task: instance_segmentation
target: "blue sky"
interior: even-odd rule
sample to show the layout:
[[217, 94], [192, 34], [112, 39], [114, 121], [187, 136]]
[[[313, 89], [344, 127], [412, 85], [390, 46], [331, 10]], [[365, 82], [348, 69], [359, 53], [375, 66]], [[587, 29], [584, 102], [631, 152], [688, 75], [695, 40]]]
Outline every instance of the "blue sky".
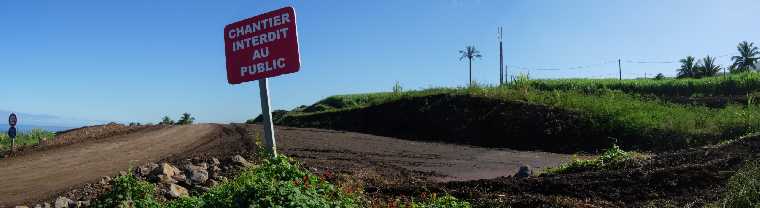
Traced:
[[[294, 6], [297, 12], [302, 64], [300, 72], [270, 79], [272, 102], [275, 109], [289, 109], [302, 104], [309, 104], [328, 95], [390, 90], [397, 80], [406, 89], [465, 85], [467, 77], [466, 62], [459, 61], [457, 51], [468, 45], [475, 45], [485, 56], [473, 64], [475, 80], [486, 83], [498, 83], [498, 46], [496, 40], [496, 27], [504, 27], [505, 62], [510, 66], [510, 73], [525, 72], [536, 78], [586, 77], [617, 77], [617, 58], [623, 59], [624, 77], [632, 78], [660, 72], [672, 76], [679, 64], [640, 64], [626, 61], [674, 61], [685, 56], [734, 55], [736, 43], [745, 40], [760, 43], [760, 25], [757, 21], [760, 3], [754, 0], [732, 1], [662, 1], [648, 0], [612, 1], [608, 0], [586, 1], [469, 1], [441, 0], [419, 1], [230, 1], [32, 1], [11, 0], [0, 3], [0, 109], [96, 120], [156, 122], [164, 115], [176, 116], [183, 112], [191, 112], [200, 122], [239, 122], [259, 114], [258, 86], [255, 82], [232, 86], [227, 84], [224, 63], [223, 28], [226, 24], [288, 5]], [[717, 60], [724, 66], [730, 61], [727, 56]], [[567, 68], [586, 65], [595, 67], [571, 70]], [[542, 68], [559, 68], [563, 70], [537, 70]]]

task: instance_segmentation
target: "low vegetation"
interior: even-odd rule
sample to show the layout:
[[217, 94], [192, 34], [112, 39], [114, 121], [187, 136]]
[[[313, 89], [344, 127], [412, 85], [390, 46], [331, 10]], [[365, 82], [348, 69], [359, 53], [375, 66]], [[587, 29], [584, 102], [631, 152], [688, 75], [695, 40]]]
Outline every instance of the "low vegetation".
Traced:
[[760, 90], [760, 73], [752, 72], [739, 73], [726, 76], [719, 76], [707, 77], [699, 79], [691, 78], [675, 79], [671, 78], [653, 79], [628, 79], [624, 80], [612, 79], [564, 79], [542, 80], [531, 80], [529, 83], [532, 88], [545, 91], [560, 90], [594, 91], [603, 90], [618, 90], [629, 93], [646, 94], [652, 94], [666, 96], [743, 96]]
[[[233, 179], [225, 181], [203, 194], [164, 202], [160, 202], [154, 197], [155, 187], [147, 182], [141, 181], [130, 175], [117, 177], [113, 182], [113, 189], [94, 202], [94, 207], [165, 207], [169, 208], [198, 207], [336, 207], [366, 207], [367, 200], [362, 191], [347, 187], [341, 187], [334, 185], [318, 176], [306, 171], [285, 156], [279, 156], [273, 159], [265, 159], [261, 164], [245, 170]], [[422, 202], [413, 202], [403, 207], [449, 207], [453, 208], [464, 207], [469, 207], [468, 203], [447, 195], [442, 197], [434, 197]]]
[[760, 161], [752, 160], [754, 161], [748, 161], [744, 167], [738, 171], [729, 179], [726, 191], [720, 201], [714, 203], [706, 207], [726, 208], [760, 207]]
[[621, 149], [618, 145], [614, 145], [605, 151], [600, 155], [593, 159], [583, 159], [573, 158], [572, 161], [553, 168], [549, 168], [545, 170], [544, 174], [558, 174], [576, 172], [586, 171], [591, 170], [599, 170], [607, 168], [613, 168], [625, 161], [636, 157], [637, 153], [631, 152], [627, 152]]
[[172, 117], [167, 116], [165, 116], [161, 119], [163, 120], [159, 122], [159, 124], [164, 125], [183, 125], [192, 124], [195, 120], [196, 119], [190, 115], [192, 114], [187, 113], [183, 113], [180, 118], [180, 119], [175, 122], [175, 121], [170, 118]]
[[[37, 144], [41, 141], [51, 139], [55, 137], [55, 133], [41, 129], [37, 129], [35, 128], [30, 131], [26, 132], [18, 132], [15, 142], [16, 148]], [[0, 152], [10, 150], [12, 141], [8, 136], [6, 132], [0, 132]]]

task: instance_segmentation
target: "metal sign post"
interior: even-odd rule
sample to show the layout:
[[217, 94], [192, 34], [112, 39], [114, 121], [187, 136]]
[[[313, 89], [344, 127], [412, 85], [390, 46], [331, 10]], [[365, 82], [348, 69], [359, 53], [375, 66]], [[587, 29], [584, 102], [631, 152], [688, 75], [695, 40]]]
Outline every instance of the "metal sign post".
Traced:
[[269, 95], [268, 86], [268, 78], [259, 79], [260, 99], [261, 99], [262, 113], [264, 120], [264, 129], [265, 141], [267, 149], [274, 155], [276, 155], [276, 142], [274, 134], [274, 130], [271, 112]]
[[267, 150], [276, 156], [276, 147], [268, 87], [268, 78], [285, 74], [294, 73], [300, 70], [300, 58], [296, 25], [296, 15], [293, 7], [286, 7], [226, 25], [224, 29], [225, 52], [228, 83], [233, 84], [239, 84], [245, 82], [258, 80], [259, 84], [264, 127], [265, 143]]

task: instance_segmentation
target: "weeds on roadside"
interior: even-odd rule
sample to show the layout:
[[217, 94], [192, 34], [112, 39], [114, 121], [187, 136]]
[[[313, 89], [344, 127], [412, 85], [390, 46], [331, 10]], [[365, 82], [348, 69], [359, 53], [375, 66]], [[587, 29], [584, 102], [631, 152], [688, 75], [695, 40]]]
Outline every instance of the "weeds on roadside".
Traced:
[[633, 153], [625, 151], [621, 149], [617, 145], [613, 145], [597, 158], [587, 160], [574, 158], [571, 162], [563, 164], [559, 166], [554, 168], [550, 168], [546, 169], [545, 174], [558, 174], [576, 172], [588, 170], [597, 170], [610, 167], [620, 162], [633, 158]]
[[735, 208], [756, 207], [760, 207], [760, 161], [756, 160], [746, 162], [745, 166], [738, 171], [729, 179], [726, 191], [718, 202], [711, 204], [705, 207], [724, 208]]
[[427, 196], [423, 196], [421, 201], [415, 201], [412, 199], [407, 202], [403, 202], [398, 199], [394, 201], [389, 203], [388, 206], [392, 208], [470, 208], [471, 206], [468, 202], [460, 200], [448, 194], [440, 197], [434, 193], [428, 198]]
[[[284, 156], [274, 158], [262, 156], [262, 164], [249, 168], [233, 179], [221, 183], [202, 195], [185, 197], [162, 203], [154, 199], [155, 189], [153, 184], [139, 180], [131, 175], [116, 177], [113, 182], [111, 191], [94, 201], [93, 207], [157, 207], [175, 208], [208, 207], [220, 208], [229, 207], [311, 207], [315, 208], [328, 207], [365, 207], [366, 199], [362, 191], [336, 186], [327, 181], [322, 177], [317, 176], [302, 169], [295, 162]], [[433, 208], [469, 208], [470, 204], [448, 195], [438, 197], [434, 196], [419, 202], [413, 202], [406, 204], [396, 204], [400, 207]]]
[[133, 207], [156, 208], [161, 206], [154, 197], [155, 191], [155, 187], [150, 183], [145, 181], [141, 181], [132, 175], [127, 175], [115, 177], [112, 183], [112, 190], [98, 198], [92, 205], [92, 207], [101, 208], [126, 207]]

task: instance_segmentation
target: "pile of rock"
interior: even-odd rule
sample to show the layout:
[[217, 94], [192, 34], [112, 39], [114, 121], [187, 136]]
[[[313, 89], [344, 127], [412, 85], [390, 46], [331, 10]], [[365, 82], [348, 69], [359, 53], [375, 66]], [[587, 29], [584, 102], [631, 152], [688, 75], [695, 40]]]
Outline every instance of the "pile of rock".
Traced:
[[[53, 205], [51, 207], [51, 204], [46, 202], [42, 204], [38, 204], [33, 207], [35, 208], [82, 208], [91, 206], [89, 201], [75, 201], [65, 197], [58, 197], [55, 201]], [[27, 206], [15, 206], [15, 208], [30, 208]]]
[[[246, 167], [254, 165], [240, 155], [236, 155], [223, 161], [213, 157], [206, 159], [195, 158], [183, 160], [174, 164], [165, 162], [161, 163], [152, 163], [137, 167], [132, 174], [140, 179], [155, 183], [158, 189], [158, 193], [168, 199], [173, 199], [186, 196], [189, 196], [189, 190], [193, 190], [201, 193], [209, 190], [210, 188], [227, 179], [224, 175], [234, 174], [236, 171]], [[90, 184], [86, 184], [85, 190], [79, 190], [69, 193], [57, 198], [52, 204], [48, 203], [38, 204], [33, 207], [38, 208], [68, 208], [89, 207], [90, 201], [85, 199], [94, 199], [82, 197], [84, 195], [91, 195], [98, 196], [94, 193], [101, 193], [105, 190], [109, 190], [113, 180], [110, 176], [104, 176], [96, 183]], [[122, 171], [118, 175], [123, 176], [131, 173]], [[62, 196], [69, 196], [83, 201], [78, 201]], [[15, 206], [18, 208], [30, 208], [27, 206]]]
[[216, 158], [212, 157], [207, 160], [193, 159], [189, 159], [179, 162], [175, 165], [166, 162], [158, 164], [154, 163], [139, 167], [135, 171], [135, 175], [148, 181], [156, 183], [160, 193], [170, 199], [177, 198], [190, 195], [188, 190], [195, 190], [201, 192], [208, 191], [210, 187], [217, 185], [221, 181], [227, 180], [223, 174], [224, 172], [234, 168], [241, 168], [253, 165], [240, 155], [236, 155], [230, 159], [228, 163], [224, 165]]

